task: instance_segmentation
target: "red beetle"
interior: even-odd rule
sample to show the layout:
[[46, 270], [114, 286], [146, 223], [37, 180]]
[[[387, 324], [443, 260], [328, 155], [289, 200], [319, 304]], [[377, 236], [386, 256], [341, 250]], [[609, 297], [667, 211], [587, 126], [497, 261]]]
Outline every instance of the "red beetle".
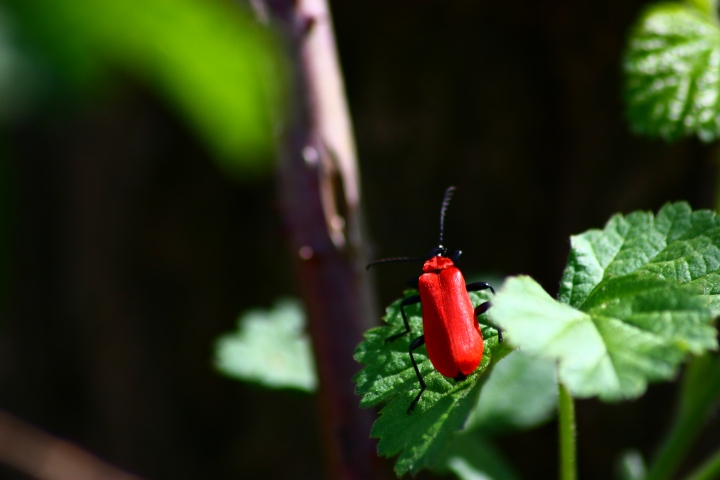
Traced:
[[[367, 269], [380, 263], [402, 261], [424, 261], [422, 276], [410, 283], [419, 290], [419, 294], [405, 298], [401, 303], [400, 308], [405, 327], [405, 331], [387, 338], [386, 342], [392, 341], [410, 332], [410, 328], [404, 308], [410, 304], [421, 303], [424, 334], [412, 341], [409, 348], [410, 358], [420, 384], [420, 391], [408, 408], [407, 414], [413, 410], [426, 388], [413, 354], [414, 350], [425, 344], [429, 358], [435, 369], [444, 376], [460, 381], [476, 370], [482, 360], [484, 344], [477, 316], [487, 311], [491, 305], [490, 301], [473, 308], [468, 292], [488, 289], [495, 293], [493, 288], [487, 282], [478, 282], [466, 284], [462, 274], [455, 264], [461, 254], [459, 250], [449, 254], [446, 248], [442, 245], [445, 213], [455, 188], [451, 186], [446, 190], [441, 209], [440, 220], [440, 237], [438, 246], [432, 249], [426, 258], [397, 257], [379, 260], [368, 265]], [[498, 328], [498, 339], [502, 342], [502, 332]]]

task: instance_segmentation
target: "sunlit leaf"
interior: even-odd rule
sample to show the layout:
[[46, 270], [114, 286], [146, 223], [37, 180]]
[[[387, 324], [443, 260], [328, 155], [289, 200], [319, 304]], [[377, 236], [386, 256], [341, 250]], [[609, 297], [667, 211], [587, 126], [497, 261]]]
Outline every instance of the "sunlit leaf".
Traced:
[[666, 280], [631, 275], [607, 280], [580, 310], [558, 302], [550, 297], [538, 284], [528, 277], [510, 278], [498, 293], [492, 318], [509, 330], [511, 340], [529, 353], [558, 360], [559, 366], [559, 378], [575, 397], [599, 396], [606, 401], [637, 397], [644, 392], [648, 382], [672, 378], [679, 364], [688, 352], [699, 353], [710, 348], [716, 348], [715, 331], [708, 323], [713, 317], [704, 300]]
[[[497, 331], [490, 327], [483, 327], [483, 336], [485, 340], [484, 356], [478, 369], [465, 380], [458, 382], [444, 377], [435, 370], [428, 358], [424, 347], [417, 349], [414, 354], [419, 368], [428, 387], [414, 410], [408, 415], [407, 409], [419, 391], [419, 385], [408, 354], [409, 343], [422, 333], [422, 320], [420, 314], [420, 304], [405, 308], [413, 332], [392, 342], [385, 342], [386, 339], [404, 328], [399, 308], [401, 299], [388, 306], [385, 318], [388, 325], [370, 330], [365, 335], [366, 340], [359, 345], [355, 354], [356, 360], [367, 366], [355, 378], [357, 392], [362, 395], [361, 406], [366, 407], [385, 404], [372, 430], [372, 436], [379, 439], [378, 450], [381, 455], [391, 456], [399, 454], [395, 469], [398, 475], [417, 472], [422, 468], [432, 467], [439, 459], [445, 445], [455, 431], [462, 427], [470, 411], [477, 401], [478, 382], [485, 371], [510, 351], [505, 344], [497, 345]], [[472, 304], [477, 305], [488, 297], [471, 292]], [[416, 293], [410, 290], [406, 295]]]
[[525, 277], [510, 278], [498, 293], [491, 314], [494, 320], [508, 329], [511, 341], [529, 353], [558, 360], [559, 378], [575, 397], [597, 396], [608, 401], [636, 397], [644, 392], [648, 382], [671, 378], [688, 353], [699, 355], [708, 350], [717, 348], [717, 332], [711, 323], [718, 311], [718, 299], [720, 260], [720, 231], [718, 218], [710, 211], [692, 211], [686, 203], [667, 204], [656, 215], [646, 212], [636, 212], [626, 216], [614, 215], [603, 230], [592, 230], [572, 238], [572, 248], [559, 293], [560, 302], [553, 299], [532, 279]]
[[571, 237], [571, 250], [558, 295], [561, 302], [580, 308], [601, 281], [635, 272], [644, 276], [669, 280], [695, 293], [706, 297], [716, 312], [720, 314], [720, 219], [710, 210], [693, 211], [686, 202], [666, 204], [655, 216], [649, 212], [635, 212], [626, 216], [614, 215], [601, 231], [595, 229]]

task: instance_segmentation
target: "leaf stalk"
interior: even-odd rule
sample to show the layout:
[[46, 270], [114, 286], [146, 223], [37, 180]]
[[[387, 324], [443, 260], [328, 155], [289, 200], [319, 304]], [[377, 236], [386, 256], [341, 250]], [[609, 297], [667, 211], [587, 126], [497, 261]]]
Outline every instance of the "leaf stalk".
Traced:
[[718, 449], [710, 458], [687, 477], [686, 480], [712, 480], [720, 477], [720, 449]]
[[[680, 393], [679, 409], [670, 432], [656, 455], [656, 459], [651, 467], [646, 480], [664, 480], [672, 478], [703, 427], [706, 419], [718, 401], [720, 394], [720, 364], [716, 355], [709, 353], [702, 356], [694, 358], [688, 366]], [[720, 468], [710, 460], [704, 467], [709, 468]], [[719, 454], [714, 459], [716, 463], [720, 463]]]
[[574, 401], [567, 388], [562, 382], [558, 382], [559, 430], [560, 462], [560, 480], [576, 480], [577, 476], [576, 467], [576, 431]]

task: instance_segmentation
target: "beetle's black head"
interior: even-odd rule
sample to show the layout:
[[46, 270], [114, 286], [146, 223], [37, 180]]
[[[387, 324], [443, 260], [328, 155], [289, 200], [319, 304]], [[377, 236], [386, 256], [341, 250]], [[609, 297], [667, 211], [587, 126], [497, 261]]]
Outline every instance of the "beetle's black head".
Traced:
[[449, 251], [447, 248], [441, 245], [437, 245], [439, 246], [435, 247], [430, 251], [425, 260], [428, 260], [433, 257], [438, 256], [450, 258], [455, 263], [462, 253], [462, 251], [460, 250]]

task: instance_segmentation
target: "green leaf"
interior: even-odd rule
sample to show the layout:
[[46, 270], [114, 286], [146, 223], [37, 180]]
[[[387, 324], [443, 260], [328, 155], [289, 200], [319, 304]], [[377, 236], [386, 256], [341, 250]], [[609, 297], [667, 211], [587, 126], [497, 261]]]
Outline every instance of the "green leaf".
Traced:
[[233, 173], [253, 173], [268, 166], [262, 163], [269, 158], [273, 139], [273, 113], [279, 109], [283, 78], [282, 67], [274, 40], [254, 25], [243, 10], [226, 2], [197, 0], [77, 0], [69, 1], [39, 0], [31, 2], [16, 0], [11, 3], [28, 36], [55, 61], [55, 65], [78, 84], [97, 88], [98, 81], [116, 76], [119, 70], [145, 81], [159, 90], [187, 119], [214, 150], [222, 167]]
[[646, 476], [646, 467], [645, 462], [640, 452], [636, 450], [627, 450], [620, 456], [618, 468], [621, 480], [644, 480]]
[[299, 302], [290, 300], [282, 300], [277, 302], [272, 310], [252, 310], [244, 313], [238, 320], [238, 331], [221, 336], [217, 342], [215, 364], [219, 371], [229, 376], [249, 382], [254, 382], [270, 388], [292, 388], [310, 392], [315, 390], [317, 383], [313, 358], [309, 338], [305, 333], [305, 316]]
[[467, 420], [464, 431], [458, 432], [450, 438], [448, 444], [433, 470], [440, 473], [453, 472], [462, 480], [488, 479], [505, 480], [517, 479], [518, 475], [498, 450], [494, 448], [489, 434], [495, 434], [514, 430], [531, 428], [549, 419], [557, 410], [557, 391], [555, 362], [531, 356], [515, 349], [492, 368], [492, 373], [483, 375], [488, 379], [483, 384], [479, 400]]
[[624, 63], [626, 79], [625, 91], [627, 114], [633, 129], [639, 133], [672, 141], [688, 135], [696, 135], [703, 141], [713, 141], [720, 133], [720, 30], [714, 6], [706, 0], [697, 0], [686, 3], [662, 3], [651, 6], [641, 16], [631, 35]]
[[450, 441], [434, 470], [439, 473], [452, 472], [462, 480], [514, 480], [519, 478], [518, 474], [502, 455], [485, 436], [474, 431], [470, 432], [465, 431], [455, 435]]
[[677, 366], [688, 352], [698, 353], [716, 347], [715, 332], [708, 324], [713, 317], [703, 299], [665, 280], [631, 275], [605, 281], [586, 305], [586, 312], [555, 301], [536, 283], [528, 277], [516, 277], [508, 280], [496, 297], [491, 318], [507, 329], [510, 340], [528, 353], [554, 359], [559, 362], [559, 378], [575, 397], [599, 396], [605, 400], [617, 400], [637, 397], [643, 393], [649, 381], [665, 380], [673, 376]]
[[[380, 417], [373, 427], [371, 434], [374, 438], [379, 438], [378, 451], [381, 455], [390, 456], [400, 454], [394, 469], [400, 477], [408, 472], [415, 474], [422, 468], [429, 468], [436, 464], [447, 442], [455, 431], [462, 427], [471, 409], [476, 404], [480, 378], [487, 369], [510, 351], [506, 343], [497, 345], [497, 330], [490, 327], [482, 327], [485, 344], [484, 356], [478, 369], [461, 383], [446, 378], [435, 371], [423, 347], [415, 350], [414, 354], [420, 371], [427, 385], [427, 389], [411, 414], [405, 413], [419, 390], [419, 384], [408, 354], [409, 344], [422, 332], [421, 306], [417, 304], [405, 308], [412, 332], [392, 342], [384, 342], [389, 337], [404, 330], [399, 300], [389, 306], [384, 319], [389, 325], [372, 329], [365, 334], [365, 339], [356, 350], [354, 359], [367, 366], [355, 376], [356, 391], [362, 396], [361, 406], [366, 407], [387, 404], [380, 412]], [[470, 293], [474, 306], [488, 298], [482, 294]], [[413, 295], [416, 291], [407, 291], [406, 296]]]
[[705, 210], [693, 211], [686, 202], [666, 204], [655, 216], [649, 212], [635, 212], [626, 216], [616, 214], [608, 221], [603, 230], [592, 230], [571, 237], [571, 249], [567, 265], [562, 278], [558, 298], [562, 302], [582, 310], [587, 298], [602, 280], [634, 273], [654, 278], [666, 279], [685, 288], [694, 293], [705, 296], [716, 313], [720, 313], [720, 221], [713, 211]]
[[510, 340], [527, 352], [559, 361], [559, 379], [575, 397], [599, 396], [606, 401], [637, 397], [645, 391], [648, 382], [670, 379], [688, 352], [697, 355], [717, 347], [716, 330], [710, 323], [717, 314], [720, 260], [720, 231], [717, 217], [710, 211], [693, 212], [686, 203], [667, 204], [656, 216], [646, 212], [614, 216], [602, 231], [592, 230], [572, 238], [572, 248], [557, 302], [529, 277], [510, 278], [495, 298], [492, 318], [508, 330]]
[[717, 11], [716, 13], [717, 5], [717, 0], [685, 0], [685, 3], [693, 7], [707, 16], [713, 18], [717, 18]]
[[495, 367], [482, 389], [477, 406], [472, 412], [467, 422], [466, 429], [477, 429], [485, 433], [500, 433], [506, 431], [532, 428], [550, 419], [556, 412], [558, 399], [555, 362], [547, 359], [531, 356], [520, 350], [512, 352]]

